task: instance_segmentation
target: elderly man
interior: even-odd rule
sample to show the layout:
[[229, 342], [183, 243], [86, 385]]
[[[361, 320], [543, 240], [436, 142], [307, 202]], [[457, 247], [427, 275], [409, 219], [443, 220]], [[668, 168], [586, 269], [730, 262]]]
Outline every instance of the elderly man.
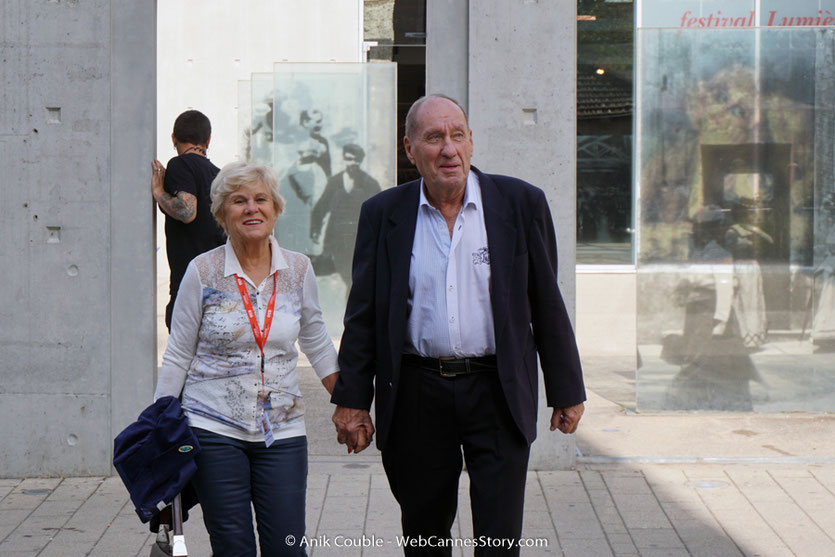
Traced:
[[400, 505], [403, 534], [417, 540], [407, 554], [451, 555], [450, 531], [457, 509], [457, 487], [464, 460], [469, 474], [476, 554], [518, 554], [518, 548], [510, 547], [521, 535], [525, 483], [530, 445], [536, 436], [537, 353], [543, 370], [548, 405], [552, 407], [551, 430], [574, 433], [582, 414], [585, 394], [576, 342], [557, 282], [557, 254], [554, 227], [545, 196], [540, 189], [515, 178], [485, 174], [469, 165], [474, 145], [464, 110], [449, 97], [434, 95], [418, 99], [407, 114], [404, 144], [408, 159], [417, 166], [422, 178], [379, 193], [362, 205], [353, 264], [353, 286], [349, 296], [339, 358], [341, 373], [332, 396], [338, 440], [357, 453], [369, 445], [374, 429], [368, 412], [376, 390], [377, 443], [392, 491]]

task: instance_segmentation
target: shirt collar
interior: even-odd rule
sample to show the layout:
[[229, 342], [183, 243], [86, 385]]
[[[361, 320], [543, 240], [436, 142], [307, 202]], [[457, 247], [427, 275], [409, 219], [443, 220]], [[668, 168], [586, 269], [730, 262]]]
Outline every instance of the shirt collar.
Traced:
[[[471, 169], [468, 174], [462, 206], [462, 209], [470, 205], [474, 206], [476, 209], [480, 209], [482, 204], [480, 185], [478, 177]], [[432, 207], [425, 195], [423, 178], [420, 179], [420, 191], [419, 206], [423, 206]]]
[[[253, 286], [257, 287], [244, 273], [229, 239], [227, 237], [227, 241], [224, 247], [225, 255], [224, 278], [235, 274], [249, 281]], [[278, 270], [289, 268], [281, 251], [277, 240], [274, 235], [270, 235], [269, 238], [271, 249], [271, 259], [270, 276]]]

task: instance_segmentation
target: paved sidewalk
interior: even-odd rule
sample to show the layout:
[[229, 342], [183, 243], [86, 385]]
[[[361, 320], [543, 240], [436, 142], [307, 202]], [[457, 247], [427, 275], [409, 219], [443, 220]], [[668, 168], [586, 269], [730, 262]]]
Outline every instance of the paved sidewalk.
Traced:
[[[629, 412], [590, 391], [587, 410], [576, 438], [579, 456], [575, 470], [529, 473], [523, 534], [524, 556], [559, 555], [582, 557], [611, 556], [835, 556], [835, 415], [818, 414], [689, 413], [648, 415]], [[0, 557], [97, 556], [147, 556], [153, 537], [139, 521], [119, 477], [75, 478], [0, 479]], [[308, 554], [317, 557], [398, 555], [399, 511], [390, 493], [376, 449], [348, 457], [334, 441], [329, 407], [314, 379], [308, 381], [306, 393], [310, 462], [307, 513]], [[210, 556], [208, 540], [198, 508], [184, 526], [191, 557]], [[460, 545], [467, 544], [472, 532], [466, 474], [460, 485], [459, 513], [453, 534]], [[459, 556], [473, 555], [470, 547], [459, 547], [452, 554]]]
[[[835, 470], [831, 464], [588, 464], [571, 471], [529, 473], [523, 543], [534, 545], [521, 550], [522, 555], [608, 556], [613, 555], [673, 556], [677, 555], [728, 556], [835, 555]], [[0, 480], [0, 556], [147, 556], [152, 537], [136, 516], [118, 477]], [[378, 462], [345, 459], [311, 462], [307, 518], [311, 556], [384, 556], [401, 554], [397, 544], [398, 512]], [[198, 510], [184, 526], [190, 556], [210, 555], [208, 540]], [[472, 531], [465, 476], [462, 480], [460, 513], [453, 533], [463, 545]], [[473, 555], [470, 548], [459, 548], [454, 555]]]

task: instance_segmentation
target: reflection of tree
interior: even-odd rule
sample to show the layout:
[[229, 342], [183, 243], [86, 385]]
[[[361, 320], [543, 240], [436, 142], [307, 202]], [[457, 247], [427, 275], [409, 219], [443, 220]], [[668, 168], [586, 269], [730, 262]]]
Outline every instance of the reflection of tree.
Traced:
[[698, 211], [692, 221], [694, 271], [681, 279], [675, 290], [674, 301], [685, 308], [683, 335], [667, 335], [663, 340], [662, 358], [682, 367], [669, 386], [665, 405], [667, 409], [689, 410], [702, 409], [747, 411], [753, 409], [750, 391], [750, 380], [762, 381], [749, 354], [765, 341], [765, 311], [761, 275], [756, 260], [737, 259], [737, 255], [748, 255], [747, 245], [754, 233], [734, 225], [727, 229], [727, 213], [714, 205]]
[[827, 254], [825, 258], [816, 268], [814, 273], [815, 283], [819, 290], [812, 328], [812, 338], [814, 342], [820, 349], [835, 350], [835, 226], [833, 226], [828, 233], [826, 240]]
[[[787, 179], [782, 183], [772, 182], [769, 187], [783, 189], [778, 193], [795, 207], [807, 204], [812, 185], [812, 164], [809, 140], [810, 113], [797, 102], [779, 93], [762, 94], [751, 68], [735, 65], [719, 70], [712, 78], [684, 87], [687, 93], [679, 102], [654, 113], [644, 131], [649, 136], [643, 145], [655, 144], [643, 163], [641, 171], [642, 227], [641, 261], [663, 260], [684, 261], [688, 259], [690, 227], [682, 220], [693, 215], [701, 207], [716, 200], [705, 199], [706, 191], [721, 191], [725, 184], [712, 184], [713, 176], [705, 176], [703, 153], [707, 147], [739, 146], [738, 151], [728, 151], [731, 157], [738, 155], [741, 148], [751, 160], [748, 176], [762, 172], [759, 168], [776, 162], [762, 159], [758, 151], [772, 152], [757, 146], [780, 144], [789, 146], [788, 167], [778, 169]], [[809, 219], [793, 218], [786, 221], [792, 254], [808, 251]], [[723, 175], [730, 183], [747, 178], [727, 178], [726, 174], [733, 174], [733, 157]], [[684, 125], [674, 117], [676, 105], [688, 117]], [[768, 199], [749, 199], [756, 208], [763, 208]], [[773, 235], [779, 231], [769, 230], [769, 234]]]

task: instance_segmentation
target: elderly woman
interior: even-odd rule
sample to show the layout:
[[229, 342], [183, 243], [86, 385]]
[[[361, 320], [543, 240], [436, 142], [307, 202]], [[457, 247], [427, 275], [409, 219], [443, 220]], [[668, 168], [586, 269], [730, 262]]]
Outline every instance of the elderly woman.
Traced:
[[[203, 450], [197, 457], [198, 472], [193, 479], [215, 555], [257, 555], [250, 503], [255, 508], [261, 555], [305, 555], [298, 543], [304, 534], [307, 456], [303, 403], [298, 383], [296, 340], [329, 393], [337, 378], [336, 353], [322, 319], [313, 269], [307, 256], [280, 248], [272, 232], [285, 203], [278, 193], [276, 176], [269, 167], [239, 162], [224, 166], [211, 185], [212, 213], [229, 237], [226, 244], [196, 257], [188, 266], [173, 310], [172, 327], [154, 398], [182, 395], [182, 406]], [[292, 535], [297, 544], [287, 544]]]

